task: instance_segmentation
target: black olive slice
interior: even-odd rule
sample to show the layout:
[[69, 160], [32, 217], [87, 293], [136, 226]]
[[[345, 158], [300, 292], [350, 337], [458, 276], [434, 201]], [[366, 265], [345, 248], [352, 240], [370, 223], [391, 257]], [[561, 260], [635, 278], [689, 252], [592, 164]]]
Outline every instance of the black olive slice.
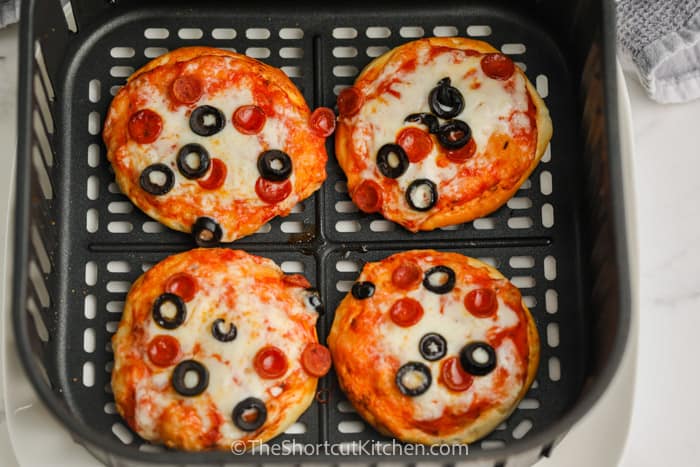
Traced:
[[[171, 330], [177, 328], [185, 321], [187, 314], [185, 302], [177, 295], [170, 293], [162, 293], [155, 301], [152, 308], [152, 316], [157, 325], [165, 329]], [[165, 309], [169, 304], [171, 309]]]
[[258, 170], [262, 178], [274, 182], [278, 182], [286, 180], [292, 174], [292, 162], [290, 157], [282, 151], [278, 150], [269, 150], [260, 154], [257, 164]]
[[215, 220], [208, 217], [198, 217], [192, 228], [192, 234], [198, 246], [205, 247], [210, 247], [218, 245], [223, 235], [223, 232], [220, 226]]
[[436, 205], [438, 198], [437, 186], [432, 181], [425, 179], [417, 179], [408, 186], [406, 193], [406, 201], [412, 209], [423, 212], [431, 209]]
[[408, 396], [417, 396], [427, 391], [432, 382], [432, 377], [429, 369], [425, 364], [418, 362], [408, 362], [399, 368], [396, 375], [395, 381], [401, 393]]
[[429, 104], [432, 111], [435, 115], [441, 118], [446, 119], [454, 118], [462, 112], [464, 108], [464, 99], [460, 91], [456, 88], [452, 86], [450, 78], [446, 77], [439, 81], [438, 85], [429, 93]]
[[379, 171], [386, 177], [394, 179], [399, 177], [408, 170], [409, 160], [405, 152], [402, 147], [396, 144], [385, 144], [378, 150], [376, 161]]
[[203, 136], [211, 136], [217, 133], [224, 128], [226, 121], [224, 114], [218, 109], [211, 106], [205, 105], [196, 108], [191, 113], [189, 122], [191, 130], [198, 135]]
[[425, 125], [428, 129], [430, 133], [437, 133], [439, 129], [439, 122], [437, 118], [433, 115], [429, 113], [414, 113], [405, 118], [405, 122], [419, 123]]
[[456, 277], [454, 270], [446, 266], [435, 266], [424, 273], [423, 286], [427, 289], [437, 294], [445, 294], [449, 292], [455, 287]]
[[229, 323], [228, 330], [224, 331], [225, 320], [219, 318], [215, 320], [212, 324], [211, 331], [214, 338], [222, 342], [229, 342], [235, 339], [237, 335], [237, 328], [233, 323]]
[[494, 370], [496, 366], [496, 353], [492, 346], [484, 342], [472, 342], [462, 348], [459, 355], [460, 363], [465, 371], [475, 376], [483, 376]]
[[184, 360], [177, 365], [173, 371], [171, 381], [174, 389], [181, 395], [189, 397], [196, 396], [202, 393], [208, 386], [209, 378], [209, 374], [206, 368], [200, 363], [194, 360]]
[[[207, 150], [202, 146], [193, 142], [192, 144], [187, 144], [180, 149], [177, 156], [177, 166], [182, 175], [189, 179], [196, 179], [205, 175], [209, 168], [210, 164], [210, 158]], [[190, 159], [196, 158], [195, 163]]]
[[428, 333], [422, 337], [419, 343], [419, 350], [424, 359], [430, 361], [438, 360], [445, 356], [447, 349], [447, 343], [444, 337], [436, 333]]
[[139, 180], [141, 188], [148, 193], [154, 195], [163, 195], [170, 191], [174, 185], [174, 175], [172, 171], [166, 164], [157, 163], [149, 166], [144, 169], [141, 174]]
[[308, 306], [315, 310], [319, 315], [325, 314], [325, 310], [318, 290], [314, 288], [306, 288], [307, 296], [307, 302]]
[[[232, 418], [235, 425], [240, 429], [244, 431], [254, 431], [261, 427], [265, 422], [267, 418], [267, 411], [264, 401], [254, 397], [249, 397], [238, 403], [234, 408], [232, 412]], [[254, 418], [250, 418], [250, 412], [254, 412]]]
[[360, 300], [369, 298], [374, 295], [375, 290], [375, 286], [372, 282], [366, 281], [358, 282], [353, 284], [351, 291], [352, 294], [355, 298]]
[[441, 126], [437, 134], [438, 140], [443, 147], [450, 149], [459, 149], [465, 146], [471, 138], [471, 130], [467, 123], [460, 120], [451, 120]]

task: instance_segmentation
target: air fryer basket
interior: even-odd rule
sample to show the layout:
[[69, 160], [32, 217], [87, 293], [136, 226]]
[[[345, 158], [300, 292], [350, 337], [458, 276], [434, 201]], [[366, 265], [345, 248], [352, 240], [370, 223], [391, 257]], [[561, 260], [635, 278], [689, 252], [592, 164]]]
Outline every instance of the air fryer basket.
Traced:
[[[457, 251], [491, 262], [520, 287], [536, 321], [542, 340], [542, 360], [534, 385], [513, 415], [487, 438], [471, 445], [468, 457], [397, 456], [391, 459], [359, 453], [351, 461], [370, 463], [386, 460], [412, 463], [423, 458], [446, 463], [474, 461], [487, 466], [530, 465], [548, 452], [599, 397], [615, 372], [627, 339], [630, 310], [615, 95], [613, 5], [605, 0], [443, 1], [416, 5], [400, 2], [240, 1], [167, 2], [74, 0], [62, 6], [59, 0], [25, 0], [22, 12], [17, 196], [12, 310], [19, 353], [31, 382], [49, 408], [95, 456], [107, 465], [263, 463], [277, 460], [335, 462], [347, 459], [321, 454], [310, 459], [297, 452], [281, 457], [251, 454], [238, 456], [225, 452], [187, 453], [154, 448], [130, 431], [115, 412], [109, 381], [113, 356], [110, 345], [130, 282], [167, 255], [194, 247], [189, 236], [163, 228], [139, 211], [116, 188], [101, 140], [101, 126], [112, 95], [134, 69], [167, 50], [191, 44], [235, 49], [282, 68], [302, 91], [311, 107], [334, 106], [336, 95], [375, 55], [417, 37], [436, 35], [472, 36], [488, 41], [512, 57], [536, 85], [550, 109], [554, 126], [553, 140], [538, 168], [508, 204], [486, 218], [452, 228], [412, 234], [376, 216], [358, 212], [350, 201], [329, 138], [329, 177], [323, 188], [286, 218], [273, 220], [258, 233], [227, 246], [270, 257], [289, 272], [302, 272], [320, 289], [328, 312], [319, 322], [319, 337], [325, 340], [336, 307], [364, 263], [415, 247]], [[288, 432], [272, 441], [294, 440], [300, 444], [388, 441], [359, 419], [342, 395], [332, 372], [319, 383], [327, 403], [314, 403]]]

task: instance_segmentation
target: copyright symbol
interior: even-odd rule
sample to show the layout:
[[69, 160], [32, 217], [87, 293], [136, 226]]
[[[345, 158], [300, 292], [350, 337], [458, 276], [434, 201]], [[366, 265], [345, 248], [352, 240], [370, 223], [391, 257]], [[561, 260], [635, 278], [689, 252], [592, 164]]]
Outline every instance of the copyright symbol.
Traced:
[[245, 453], [247, 449], [247, 445], [245, 441], [241, 440], [236, 440], [231, 443], [230, 449], [233, 455], [241, 455]]

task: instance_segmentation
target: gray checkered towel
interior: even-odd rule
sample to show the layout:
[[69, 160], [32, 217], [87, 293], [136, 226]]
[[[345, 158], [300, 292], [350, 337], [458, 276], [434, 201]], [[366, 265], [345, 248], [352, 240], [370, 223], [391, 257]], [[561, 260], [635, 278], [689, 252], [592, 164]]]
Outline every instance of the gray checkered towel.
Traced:
[[0, 0], [0, 28], [13, 23], [17, 22], [19, 17], [19, 0]]
[[617, 5], [617, 27], [619, 52], [623, 58], [634, 63], [638, 77], [652, 99], [663, 103], [682, 102], [700, 97], [700, 0], [620, 0]]

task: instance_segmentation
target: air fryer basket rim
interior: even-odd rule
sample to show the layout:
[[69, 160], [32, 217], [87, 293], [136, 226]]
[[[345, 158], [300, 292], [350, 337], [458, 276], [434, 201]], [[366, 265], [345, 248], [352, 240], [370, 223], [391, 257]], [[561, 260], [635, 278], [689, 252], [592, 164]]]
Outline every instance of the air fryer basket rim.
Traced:
[[[171, 462], [162, 453], [140, 452], [123, 445], [104, 433], [97, 433], [81, 423], [62, 404], [60, 399], [45, 382], [37, 365], [29, 345], [28, 314], [24, 312], [27, 281], [24, 270], [28, 261], [30, 188], [28, 183], [17, 183], [14, 234], [15, 249], [13, 268], [14, 277], [12, 291], [13, 323], [19, 355], [24, 369], [35, 390], [52, 415], [62, 422], [78, 439], [86, 442], [88, 449], [95, 446], [121, 458], [156, 463]], [[484, 451], [469, 455], [465, 460], [470, 461], [482, 459], [504, 459], [531, 450], [549, 446], [564, 435], [572, 425], [584, 416], [604, 393], [616, 372], [627, 345], [631, 313], [631, 293], [628, 280], [621, 280], [619, 291], [619, 325], [609, 357], [600, 372], [575, 403], [560, 419], [538, 432], [508, 443], [505, 447], [492, 451]], [[603, 48], [605, 109], [609, 131], [607, 138], [611, 178], [620, 182], [611, 184], [614, 218], [614, 226], [619, 277], [626, 278], [630, 276], [624, 219], [625, 200], [622, 185], [619, 136], [617, 130], [617, 95], [616, 60], [613, 46], [615, 39], [614, 5], [610, 2], [603, 2], [603, 43], [609, 46]], [[32, 98], [33, 44], [27, 41], [19, 41], [19, 83], [17, 180], [28, 180], [30, 176], [31, 112], [28, 105]], [[33, 13], [36, 0], [26, 0], [22, 5], [20, 37], [34, 37]], [[303, 456], [289, 455], [282, 458], [259, 456], [259, 462], [304, 462]], [[197, 453], [180, 452], [179, 461], [193, 465], [201, 462]], [[222, 452], [207, 459], [216, 462], [231, 462], [235, 460], [230, 453]], [[338, 461], [334, 456], [317, 456], [315, 462]], [[372, 459], [364, 456], [354, 456], [353, 461], [360, 462]], [[418, 456], [411, 460], [419, 461], [425, 458]]]

